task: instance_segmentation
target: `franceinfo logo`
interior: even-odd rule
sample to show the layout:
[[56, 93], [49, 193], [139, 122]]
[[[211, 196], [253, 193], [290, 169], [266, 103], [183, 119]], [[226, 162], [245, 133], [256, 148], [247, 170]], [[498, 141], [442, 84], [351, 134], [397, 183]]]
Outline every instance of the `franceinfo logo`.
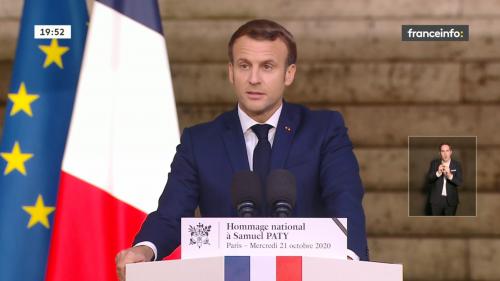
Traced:
[[469, 41], [469, 25], [402, 25], [402, 41]]

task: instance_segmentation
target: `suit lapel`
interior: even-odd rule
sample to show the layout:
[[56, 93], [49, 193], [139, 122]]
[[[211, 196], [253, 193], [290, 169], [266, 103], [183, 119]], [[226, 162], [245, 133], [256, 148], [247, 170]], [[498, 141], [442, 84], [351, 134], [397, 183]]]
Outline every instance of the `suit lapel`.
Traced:
[[271, 163], [271, 170], [276, 169], [284, 168], [285, 164], [289, 151], [291, 147], [292, 141], [297, 129], [300, 122], [300, 114], [297, 108], [290, 105], [283, 101], [283, 107], [277, 126], [272, 148]]
[[234, 172], [245, 170], [249, 170], [248, 157], [246, 151], [246, 146], [241, 126], [236, 108], [228, 113], [225, 117], [225, 130], [223, 134], [223, 138], [226, 150], [232, 165]]

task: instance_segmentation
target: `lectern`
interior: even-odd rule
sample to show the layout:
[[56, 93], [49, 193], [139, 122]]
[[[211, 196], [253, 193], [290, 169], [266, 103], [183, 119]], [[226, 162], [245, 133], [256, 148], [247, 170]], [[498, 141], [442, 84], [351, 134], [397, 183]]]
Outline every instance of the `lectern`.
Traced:
[[[126, 265], [126, 281], [246, 281], [281, 281], [366, 281], [403, 281], [402, 265], [371, 262], [355, 261], [326, 258], [302, 257], [232, 257], [219, 257], [140, 263]], [[276, 261], [273, 266], [273, 259]]]
[[129, 264], [126, 268], [126, 281], [298, 281], [368, 281], [372, 280], [391, 281], [403, 281], [402, 265], [347, 260], [347, 219], [341, 218], [181, 218], [181, 236], [182, 256], [181, 260]]

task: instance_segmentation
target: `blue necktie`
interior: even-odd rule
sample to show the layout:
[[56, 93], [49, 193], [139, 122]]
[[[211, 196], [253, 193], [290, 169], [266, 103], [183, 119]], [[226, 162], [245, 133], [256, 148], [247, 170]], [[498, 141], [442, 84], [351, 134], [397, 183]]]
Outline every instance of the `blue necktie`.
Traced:
[[270, 169], [271, 149], [271, 145], [268, 139], [268, 133], [272, 126], [268, 124], [257, 124], [251, 127], [252, 131], [256, 134], [258, 138], [258, 142], [254, 150], [253, 155], [253, 171], [258, 174], [262, 182], [265, 186], [266, 179]]

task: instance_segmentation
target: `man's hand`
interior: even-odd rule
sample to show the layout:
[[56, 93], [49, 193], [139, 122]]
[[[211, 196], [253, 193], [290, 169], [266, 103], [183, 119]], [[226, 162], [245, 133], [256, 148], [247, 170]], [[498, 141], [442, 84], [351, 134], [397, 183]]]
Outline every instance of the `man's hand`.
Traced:
[[453, 175], [452, 174], [450, 170], [449, 166], [446, 166], [444, 172], [445, 176], [449, 179], [451, 179]]
[[154, 253], [152, 249], [146, 246], [138, 246], [134, 247], [120, 251], [117, 255], [115, 259], [118, 277], [120, 281], [125, 281], [125, 265], [131, 263], [135, 263], [142, 262], [151, 261], [154, 255]]
[[445, 170], [445, 165], [441, 164], [442, 165], [439, 165], [437, 172], [439, 175], [440, 176]]
[[443, 166], [443, 172], [445, 175], [446, 177], [450, 171], [448, 166]]
[[439, 166], [438, 172], [441, 174], [444, 173], [445, 169], [446, 171], [446, 166], [442, 164], [440, 165]]

